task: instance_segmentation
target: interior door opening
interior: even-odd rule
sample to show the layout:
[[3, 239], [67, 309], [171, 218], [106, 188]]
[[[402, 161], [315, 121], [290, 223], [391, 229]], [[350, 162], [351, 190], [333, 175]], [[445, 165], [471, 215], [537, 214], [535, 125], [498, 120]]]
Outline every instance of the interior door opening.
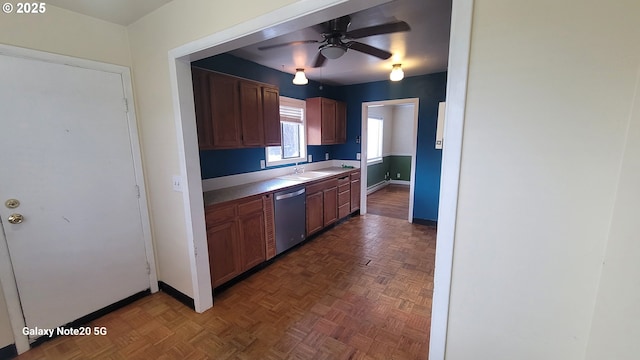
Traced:
[[402, 218], [413, 223], [413, 211], [414, 201], [418, 114], [419, 110], [419, 99], [413, 98], [368, 102], [362, 103], [361, 168], [362, 178], [361, 213], [371, 213], [389, 217]]

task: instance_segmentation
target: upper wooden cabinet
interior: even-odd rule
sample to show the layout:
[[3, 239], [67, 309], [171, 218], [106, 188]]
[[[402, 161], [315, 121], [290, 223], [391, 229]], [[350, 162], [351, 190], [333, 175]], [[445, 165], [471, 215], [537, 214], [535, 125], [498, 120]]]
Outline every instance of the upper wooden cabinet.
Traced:
[[279, 100], [278, 88], [274, 86], [194, 67], [192, 67], [195, 106], [199, 145], [200, 149], [223, 149], [280, 145]]
[[318, 97], [316, 98], [310, 98], [306, 100], [307, 120], [307, 133], [309, 145], [320, 145], [346, 143], [346, 105], [342, 102], [325, 98]]

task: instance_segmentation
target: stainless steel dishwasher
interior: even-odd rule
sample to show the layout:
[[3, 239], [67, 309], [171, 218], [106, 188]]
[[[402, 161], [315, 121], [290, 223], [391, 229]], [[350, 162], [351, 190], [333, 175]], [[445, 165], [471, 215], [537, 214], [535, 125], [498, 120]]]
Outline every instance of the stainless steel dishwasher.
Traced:
[[301, 242], [305, 239], [306, 215], [306, 196], [304, 187], [297, 187], [288, 190], [275, 193], [275, 226], [276, 248], [276, 254], [279, 254]]

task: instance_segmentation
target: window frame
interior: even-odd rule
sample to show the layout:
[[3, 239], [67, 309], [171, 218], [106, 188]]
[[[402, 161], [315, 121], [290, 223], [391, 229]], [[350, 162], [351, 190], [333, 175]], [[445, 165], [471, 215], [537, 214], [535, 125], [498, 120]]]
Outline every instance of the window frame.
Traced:
[[[367, 125], [367, 148], [370, 143], [374, 141], [378, 142], [380, 151], [380, 156], [372, 157], [370, 153], [368, 148], [367, 149], [367, 165], [379, 164], [383, 162], [383, 155], [384, 151], [383, 147], [384, 137], [384, 118], [376, 116], [368, 116], [367, 121], [368, 121]], [[379, 139], [372, 139], [369, 132], [371, 129], [371, 120], [375, 120], [380, 122], [380, 126]]]
[[[299, 122], [301, 126], [300, 139], [300, 157], [281, 159], [279, 160], [269, 161], [269, 149], [276, 146], [271, 146], [265, 147], [265, 167], [271, 167], [306, 162], [307, 158], [306, 113], [306, 101], [298, 99], [281, 96], [279, 98], [280, 106], [288, 106], [302, 109], [302, 118]], [[290, 119], [284, 121], [281, 114], [280, 119], [280, 130], [282, 133], [282, 122], [298, 122], [298, 121]], [[280, 144], [281, 154], [284, 154], [283, 143]], [[285, 140], [281, 133], [281, 141]]]

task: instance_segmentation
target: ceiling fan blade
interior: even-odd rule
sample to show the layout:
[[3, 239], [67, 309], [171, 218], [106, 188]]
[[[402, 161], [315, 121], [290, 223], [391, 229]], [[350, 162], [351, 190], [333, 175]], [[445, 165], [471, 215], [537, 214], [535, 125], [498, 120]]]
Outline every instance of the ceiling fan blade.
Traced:
[[362, 28], [346, 32], [346, 38], [357, 39], [369, 36], [384, 34], [407, 31], [410, 31], [410, 26], [406, 22], [402, 21], [395, 22]]
[[325, 63], [327, 59], [322, 54], [319, 50], [312, 66], [314, 68], [322, 67]]
[[305, 44], [318, 43], [322, 41], [314, 40], [304, 40], [302, 41], [295, 41], [291, 42], [272, 45], [270, 45], [258, 47], [258, 50], [267, 50], [281, 47], [299, 45]]
[[368, 54], [377, 57], [381, 59], [389, 59], [392, 55], [390, 52], [359, 42], [352, 41], [345, 44], [348, 48]]

